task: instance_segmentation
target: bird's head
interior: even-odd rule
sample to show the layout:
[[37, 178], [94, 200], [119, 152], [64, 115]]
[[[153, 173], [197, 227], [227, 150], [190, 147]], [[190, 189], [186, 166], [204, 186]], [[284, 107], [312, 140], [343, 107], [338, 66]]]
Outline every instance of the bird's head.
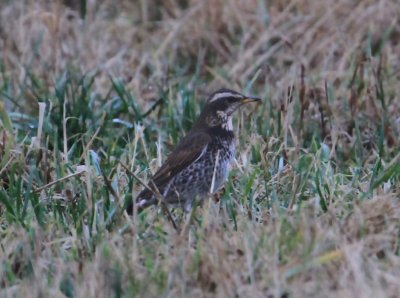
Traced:
[[209, 96], [207, 100], [206, 104], [200, 117], [205, 124], [210, 127], [220, 126], [227, 130], [232, 130], [232, 115], [238, 108], [247, 103], [260, 101], [261, 99], [254, 97], [247, 96], [232, 90], [226, 89], [220, 89]]

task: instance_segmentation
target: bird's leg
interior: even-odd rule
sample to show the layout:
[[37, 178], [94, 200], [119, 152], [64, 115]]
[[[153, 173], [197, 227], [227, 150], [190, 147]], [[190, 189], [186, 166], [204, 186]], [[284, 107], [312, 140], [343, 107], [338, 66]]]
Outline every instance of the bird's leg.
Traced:
[[190, 209], [186, 210], [186, 208], [183, 217], [183, 227], [181, 232], [181, 236], [185, 236], [187, 233], [188, 240], [188, 244], [191, 248], [195, 248], [196, 246], [197, 241], [195, 236], [194, 234], [193, 227], [192, 223], [195, 218], [195, 214], [197, 205], [194, 201], [194, 208], [192, 208], [193, 201], [190, 205]]

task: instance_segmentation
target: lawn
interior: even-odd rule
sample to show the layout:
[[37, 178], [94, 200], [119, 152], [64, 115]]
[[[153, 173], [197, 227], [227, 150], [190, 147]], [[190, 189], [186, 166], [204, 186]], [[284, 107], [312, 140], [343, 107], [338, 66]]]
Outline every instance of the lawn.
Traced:
[[[400, 290], [400, 6], [395, 0], [308, 0], [197, 0], [86, 1], [2, 0], [0, 7], [0, 297], [398, 297]], [[244, 107], [234, 117], [234, 127], [237, 138], [237, 155], [224, 190], [216, 201], [212, 196], [188, 215], [177, 209], [170, 209], [176, 228], [161, 207], [152, 207], [130, 218], [123, 208], [135, 198], [174, 147], [189, 130], [203, 107], [207, 95], [222, 87], [226, 87], [262, 98], [262, 103]]]

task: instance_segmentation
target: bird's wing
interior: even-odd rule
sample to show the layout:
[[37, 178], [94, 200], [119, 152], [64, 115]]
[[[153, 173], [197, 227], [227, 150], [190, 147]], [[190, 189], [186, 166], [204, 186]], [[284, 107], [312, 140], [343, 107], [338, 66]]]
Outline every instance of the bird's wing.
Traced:
[[152, 178], [153, 182], [157, 185], [158, 188], [162, 188], [165, 185], [175, 176], [185, 168], [200, 158], [204, 154], [211, 139], [211, 137], [206, 133], [202, 132], [190, 133], [192, 134], [187, 135], [168, 157], [164, 163]]

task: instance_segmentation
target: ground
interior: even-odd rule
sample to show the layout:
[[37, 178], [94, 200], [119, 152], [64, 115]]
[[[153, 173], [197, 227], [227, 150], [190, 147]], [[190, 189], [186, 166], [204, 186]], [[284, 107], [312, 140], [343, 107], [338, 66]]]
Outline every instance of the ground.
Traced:
[[[61, 1], [5, 0], [0, 5], [0, 295], [4, 297], [288, 297], [397, 297], [400, 290], [400, 5], [392, 0], [331, 1], [309, 0], [275, 1], [237, 0]], [[238, 152], [224, 192], [217, 199], [211, 197], [190, 215], [183, 215], [180, 210], [170, 210], [175, 221], [175, 229], [163, 208], [155, 207], [133, 217], [126, 215], [123, 207], [143, 189], [139, 179], [146, 182], [195, 121], [208, 94], [222, 86], [263, 98], [262, 104], [244, 107], [235, 117]]]

